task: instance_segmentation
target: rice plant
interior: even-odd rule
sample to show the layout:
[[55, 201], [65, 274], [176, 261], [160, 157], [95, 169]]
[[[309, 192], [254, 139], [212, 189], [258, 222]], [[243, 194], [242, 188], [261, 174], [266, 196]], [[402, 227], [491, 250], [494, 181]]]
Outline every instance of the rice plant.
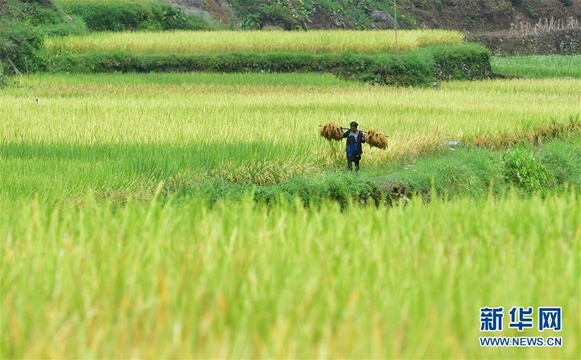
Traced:
[[390, 30], [372, 31], [319, 30], [306, 32], [258, 31], [176, 31], [154, 32], [99, 32], [81, 36], [54, 37], [45, 39], [44, 47], [52, 53], [64, 52], [69, 53], [90, 53], [124, 51], [136, 54], [204, 54], [235, 53], [274, 53], [278, 52], [319, 54], [332, 53], [351, 53], [369, 54], [390, 53], [396, 51], [408, 51], [419, 47], [438, 44], [442, 45], [461, 44], [465, 37], [459, 32], [444, 30], [412, 30], [398, 31], [398, 40], [396, 45], [394, 31]]
[[[567, 192], [544, 199], [539, 196], [445, 200], [434, 199], [428, 207], [418, 202], [397, 208], [351, 207], [343, 212], [332, 202], [308, 209], [293, 202], [269, 207], [255, 205], [251, 197], [238, 202], [222, 202], [211, 208], [197, 200], [179, 204], [155, 200], [146, 203], [131, 201], [115, 209], [88, 193], [82, 197], [82, 205], [27, 199], [12, 201], [1, 200], [0, 226], [0, 261], [2, 265], [0, 327], [0, 357], [11, 358], [370, 358], [579, 358], [581, 348], [579, 330], [579, 269], [581, 249], [581, 203], [578, 192]], [[488, 306], [533, 306], [559, 306], [563, 308], [562, 331], [538, 332], [536, 328], [519, 332], [508, 327], [508, 313], [501, 336], [560, 336], [563, 347], [532, 347], [480, 348], [479, 310]]]
[[577, 78], [581, 78], [581, 55], [546, 55], [544, 56], [537, 55], [533, 56], [496, 57], [492, 57], [491, 64], [496, 72], [504, 74], [521, 76], [531, 78], [564, 77]]

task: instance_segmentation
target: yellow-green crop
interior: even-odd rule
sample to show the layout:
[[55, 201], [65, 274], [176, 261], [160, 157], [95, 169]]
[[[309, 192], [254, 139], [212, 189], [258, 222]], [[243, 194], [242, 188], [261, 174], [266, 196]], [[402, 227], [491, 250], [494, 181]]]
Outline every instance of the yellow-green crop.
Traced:
[[46, 38], [44, 46], [52, 52], [89, 53], [119, 51], [126, 51], [136, 54], [206, 54], [229, 53], [264, 53], [279, 52], [321, 54], [350, 52], [364, 54], [390, 53], [396, 51], [408, 51], [419, 47], [438, 44], [445, 45], [462, 43], [465, 37], [459, 32], [444, 30], [412, 30], [398, 31], [396, 44], [394, 31], [387, 30], [377, 31], [355, 31], [322, 30], [305, 32], [259, 31], [193, 31], [92, 33], [88, 35]]
[[[547, 197], [442, 201], [435, 198], [429, 206], [418, 203], [396, 208], [352, 207], [345, 211], [330, 203], [307, 209], [299, 205], [255, 206], [253, 200], [219, 203], [211, 209], [196, 200], [186, 203], [131, 203], [114, 209], [86, 194], [82, 206], [65, 206], [32, 199], [14, 203], [0, 213], [1, 313], [1, 358], [453, 358], [578, 358], [581, 346], [579, 328], [580, 309], [581, 202], [577, 191]], [[492, 335], [480, 332], [480, 307], [505, 307], [504, 330], [493, 336], [560, 336], [563, 340], [562, 347], [480, 348], [479, 337]], [[508, 310], [513, 306], [562, 306], [562, 332], [527, 329], [522, 333], [508, 327]]]
[[532, 78], [565, 77], [581, 78], [581, 55], [547, 55], [543, 56], [538, 55], [534, 56], [492, 57], [491, 64], [494, 70], [499, 73], [515, 75]]
[[[266, 172], [281, 177], [344, 167], [342, 146], [330, 144], [318, 135], [320, 123], [358, 121], [362, 129], [379, 128], [391, 137], [388, 151], [365, 148], [364, 166], [378, 168], [395, 158], [413, 156], [459, 138], [514, 133], [553, 122], [562, 124], [580, 116], [580, 80], [520, 80], [446, 83], [431, 89], [369, 87], [340, 81], [329, 75], [236, 74], [149, 74], [141, 75], [39, 75], [21, 78], [19, 85], [0, 92], [0, 358], [190, 358], [263, 357], [274, 358], [579, 358], [581, 203], [577, 189], [556, 194], [444, 200], [434, 195], [429, 205], [413, 200], [407, 207], [346, 207], [329, 202], [307, 208], [292, 202], [258, 206], [250, 196], [240, 201], [225, 200], [209, 206], [194, 193], [185, 201], [174, 200], [171, 193], [161, 199], [159, 183], [177, 179], [195, 184], [204, 177], [261, 176]], [[500, 336], [559, 336], [564, 340], [561, 348], [480, 348], [480, 308], [562, 306], [562, 332], [527, 330], [522, 333], [508, 327], [508, 313]]]
[[[363, 130], [373, 128], [382, 130], [390, 137], [388, 150], [364, 147], [365, 168], [376, 168], [396, 159], [439, 148], [450, 140], [490, 135], [515, 133], [524, 129], [538, 127], [549, 122], [566, 123], [581, 113], [579, 80], [518, 80], [444, 83], [438, 88], [426, 89], [370, 87], [338, 81], [329, 75], [291, 75], [248, 74], [242, 75], [153, 74], [149, 75], [104, 75], [92, 76], [40, 75], [21, 79], [21, 86], [3, 91], [0, 95], [2, 118], [0, 125], [3, 171], [1, 192], [6, 196], [36, 193], [48, 195], [61, 190], [79, 194], [87, 188], [124, 188], [145, 182], [149, 189], [158, 182], [177, 175], [194, 180], [201, 176], [229, 176], [222, 171], [240, 174], [240, 178], [266, 168], [279, 173], [278, 180], [301, 173], [316, 172], [343, 165], [344, 150], [341, 143], [330, 143], [319, 136], [319, 125], [336, 120], [345, 126], [356, 119]], [[289, 81], [298, 77], [312, 84], [304, 86]]]

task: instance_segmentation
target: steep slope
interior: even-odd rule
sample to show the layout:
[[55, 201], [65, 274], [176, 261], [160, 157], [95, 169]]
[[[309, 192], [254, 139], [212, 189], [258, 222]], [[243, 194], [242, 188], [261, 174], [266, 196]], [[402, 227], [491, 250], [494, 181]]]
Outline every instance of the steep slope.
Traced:
[[[311, 29], [334, 28], [391, 28], [395, 26], [393, 1], [359, 0], [355, 1], [339, 0], [331, 1], [314, 0], [310, 1], [286, 0], [167, 0], [189, 12], [202, 13], [209, 17], [220, 20], [223, 24], [244, 25], [266, 28], [276, 27], [285, 28], [292, 24], [296, 28]], [[509, 30], [512, 24], [518, 26], [523, 22], [534, 25], [541, 19], [554, 19], [565, 23], [571, 18], [581, 22], [581, 2], [570, 0], [395, 0], [398, 26], [404, 28], [444, 28], [475, 32]]]

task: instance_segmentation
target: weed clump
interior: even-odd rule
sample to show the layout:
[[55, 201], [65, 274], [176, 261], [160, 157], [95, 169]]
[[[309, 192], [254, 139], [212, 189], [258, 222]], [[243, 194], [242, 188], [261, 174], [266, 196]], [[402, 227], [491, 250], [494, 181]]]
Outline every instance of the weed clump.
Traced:
[[518, 187], [523, 192], [530, 195], [534, 192], [546, 192], [552, 187], [556, 180], [553, 174], [549, 172], [541, 162], [539, 158], [532, 152], [523, 147], [517, 147], [506, 152], [502, 157], [504, 164], [504, 174], [506, 179], [509, 183]]

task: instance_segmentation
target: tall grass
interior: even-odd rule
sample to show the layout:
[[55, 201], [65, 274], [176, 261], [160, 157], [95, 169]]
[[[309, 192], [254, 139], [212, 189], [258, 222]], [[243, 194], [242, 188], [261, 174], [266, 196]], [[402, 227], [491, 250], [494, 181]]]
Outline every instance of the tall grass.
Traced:
[[[541, 197], [442, 201], [435, 199], [428, 207], [416, 202], [404, 208], [383, 209], [351, 207], [342, 212], [330, 202], [309, 210], [291, 203], [269, 207], [255, 206], [252, 199], [221, 203], [209, 210], [203, 203], [163, 204], [155, 200], [148, 204], [131, 202], [116, 210], [87, 194], [81, 207], [35, 200], [1, 202], [7, 211], [0, 212], [1, 307], [1, 358], [224, 358], [284, 358], [578, 358], [580, 349], [579, 256], [581, 252], [581, 202], [576, 191], [545, 199]], [[506, 314], [502, 336], [561, 336], [564, 344], [559, 348], [480, 348], [478, 340], [480, 333], [479, 308], [487, 306], [562, 306], [563, 330], [558, 333], [529, 329], [521, 333], [508, 328]]]
[[397, 48], [394, 32], [389, 30], [375, 31], [355, 31], [320, 30], [304, 32], [272, 31], [190, 31], [95, 33], [83, 36], [54, 37], [45, 39], [45, 48], [52, 52], [83, 53], [126, 51], [136, 54], [204, 54], [231, 53], [264, 53], [279, 52], [319, 54], [348, 52], [368, 54], [390, 53], [396, 51], [406, 51], [429, 45], [461, 44], [464, 38], [460, 32], [444, 30], [412, 30], [398, 31]]
[[581, 78], [581, 55], [551, 55], [541, 56], [536, 56], [492, 57], [491, 64], [495, 72], [503, 74], [523, 76], [529, 78], [564, 77]]

